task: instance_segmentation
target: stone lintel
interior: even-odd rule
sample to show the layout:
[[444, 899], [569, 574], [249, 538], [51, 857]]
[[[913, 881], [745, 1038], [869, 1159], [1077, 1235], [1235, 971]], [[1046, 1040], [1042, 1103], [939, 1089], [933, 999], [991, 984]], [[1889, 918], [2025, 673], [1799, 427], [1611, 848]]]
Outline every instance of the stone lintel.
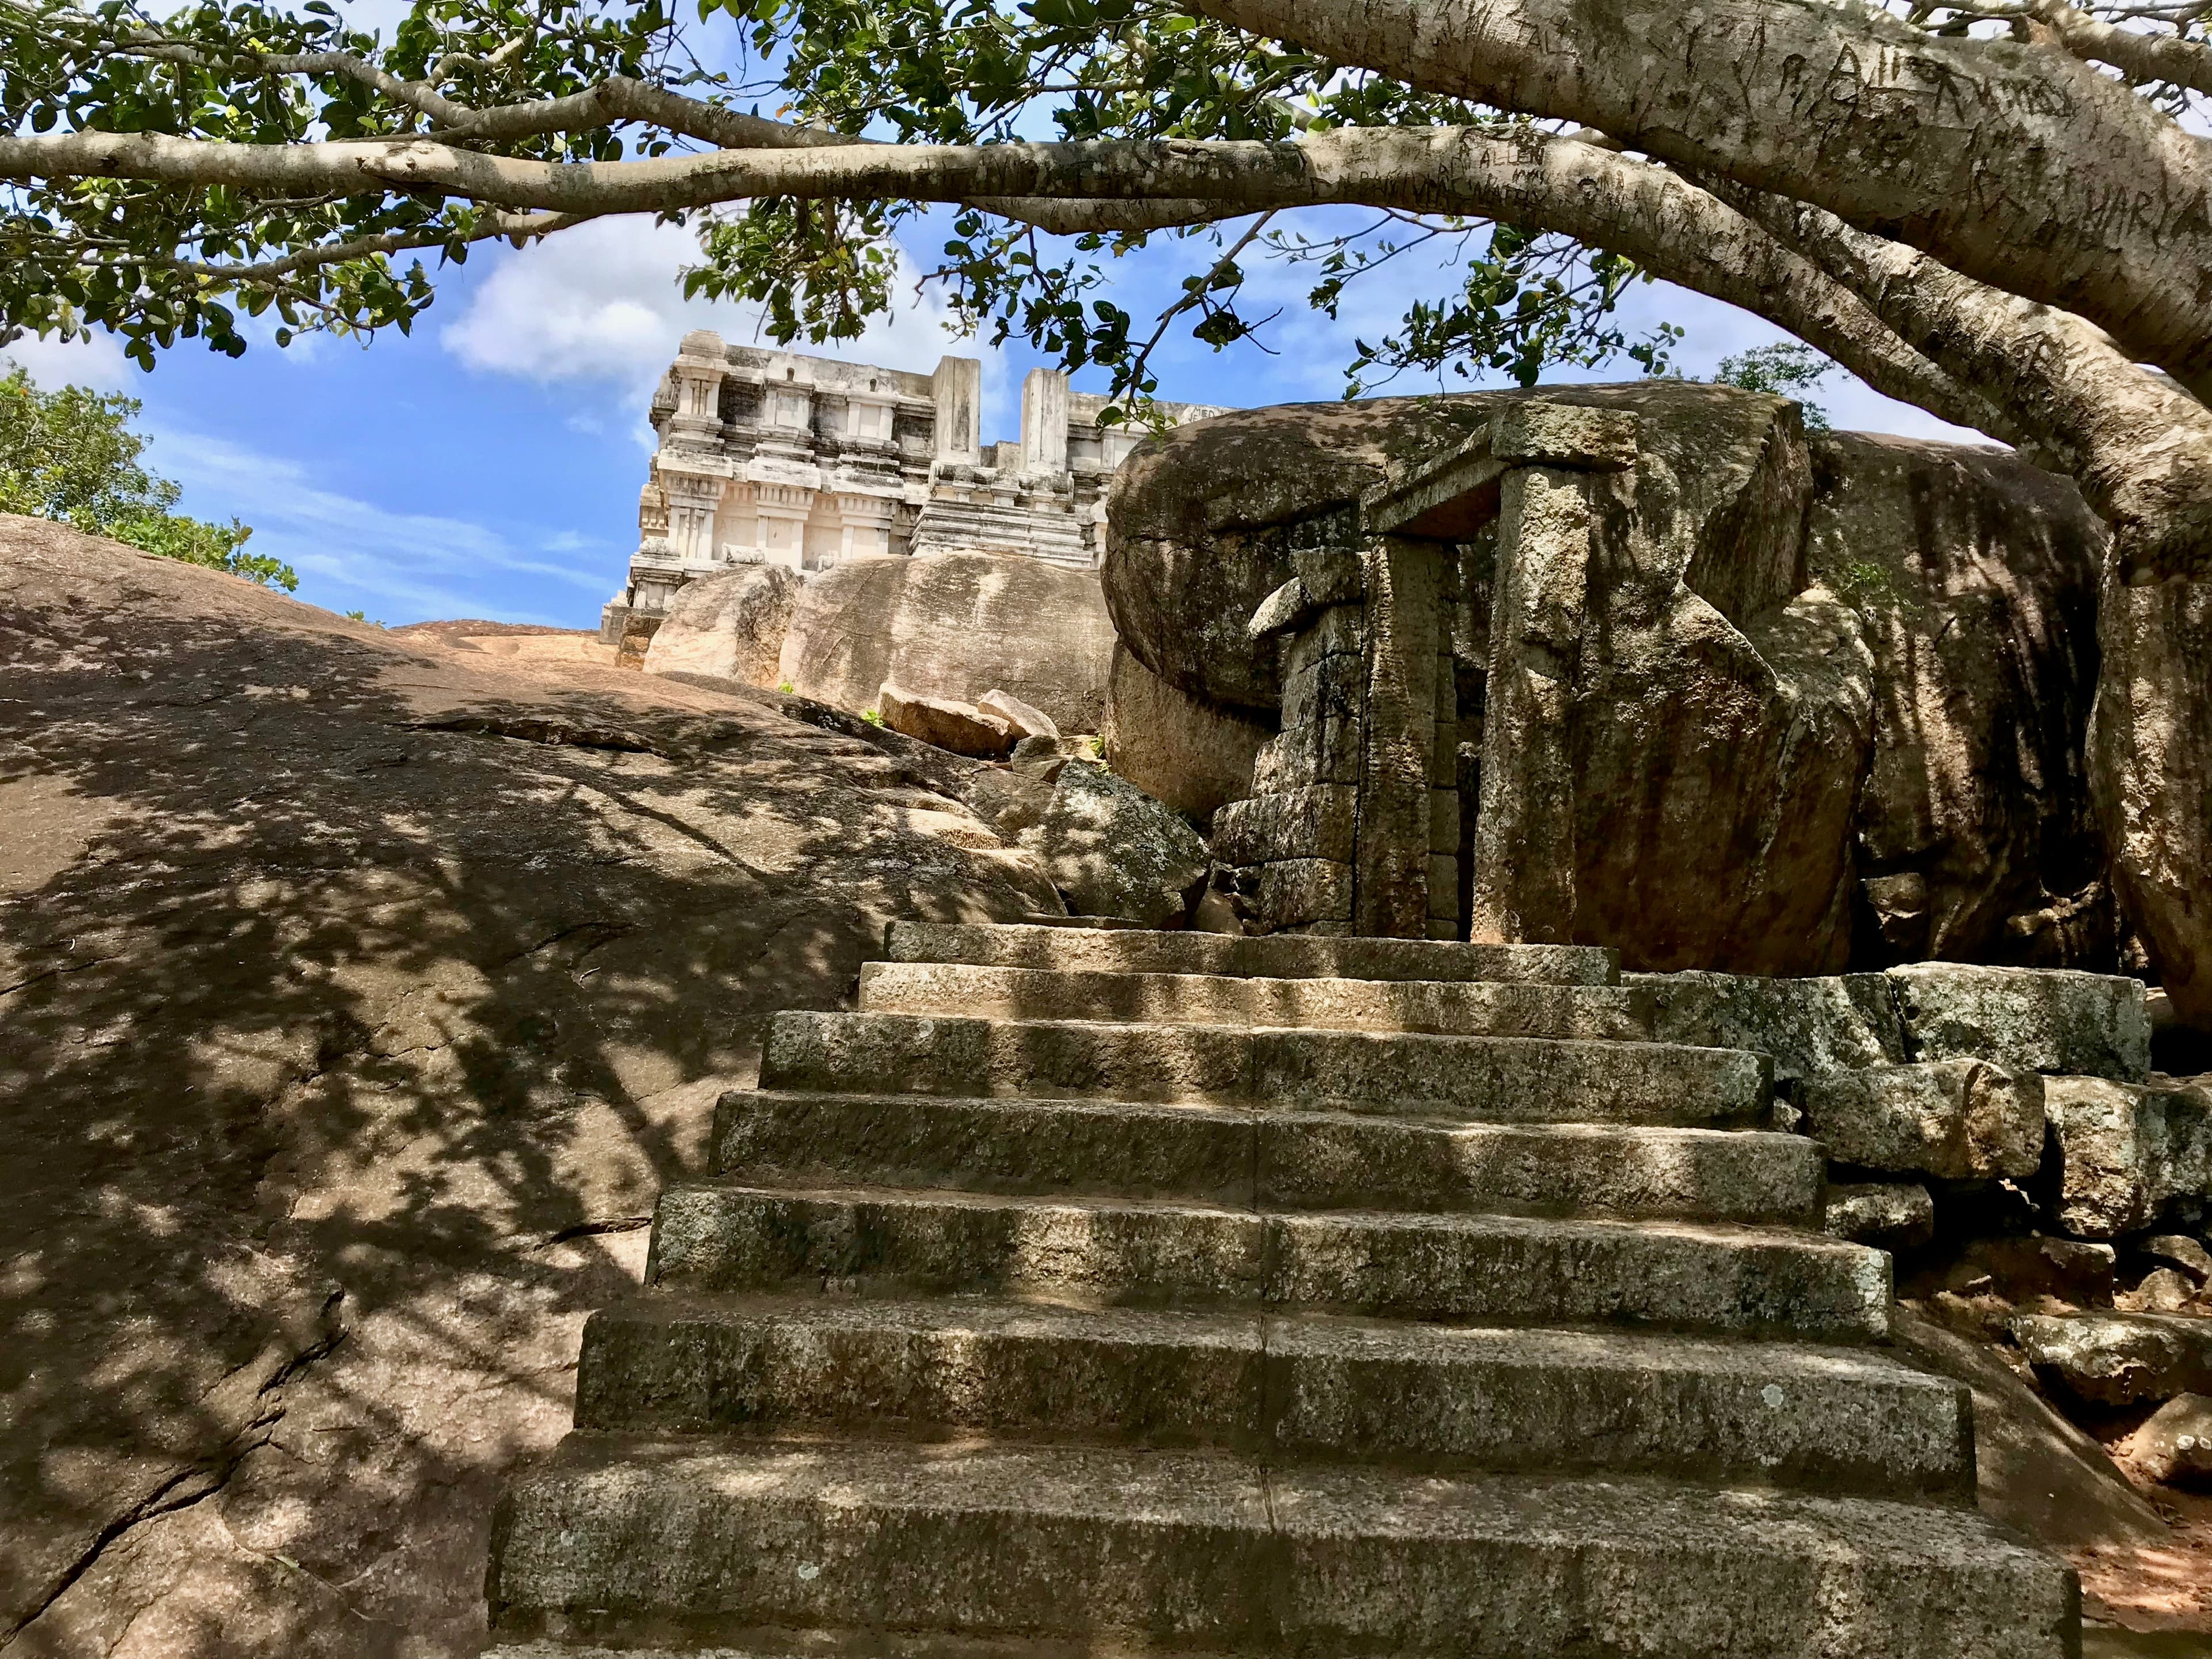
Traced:
[[1514, 404], [1498, 416], [1489, 441], [1490, 453], [1498, 465], [1541, 465], [1584, 471], [1620, 471], [1634, 466], [1637, 459], [1638, 417], [1631, 411], [1602, 410], [1540, 400]]

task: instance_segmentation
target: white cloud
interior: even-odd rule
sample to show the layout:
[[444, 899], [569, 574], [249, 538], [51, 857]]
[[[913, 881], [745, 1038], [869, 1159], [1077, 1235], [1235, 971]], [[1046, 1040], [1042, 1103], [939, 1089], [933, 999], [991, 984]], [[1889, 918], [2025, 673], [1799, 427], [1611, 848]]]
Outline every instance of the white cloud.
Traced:
[[68, 343], [27, 334], [0, 349], [0, 356], [25, 368], [37, 385], [52, 391], [68, 384], [85, 385], [103, 392], [130, 391], [131, 380], [139, 373], [127, 362], [119, 343], [110, 334], [96, 333]]
[[291, 563], [301, 574], [304, 596], [341, 608], [380, 604], [416, 615], [445, 617], [491, 614], [506, 620], [568, 623], [550, 614], [516, 613], [489, 596], [507, 575], [557, 583], [597, 598], [607, 588], [616, 550], [595, 549], [571, 533], [550, 538], [534, 555], [479, 523], [430, 514], [397, 513], [314, 485], [306, 469], [291, 461], [196, 433], [163, 429], [156, 436], [153, 454], [160, 467], [185, 486], [189, 510], [194, 492], [217, 501], [256, 527], [252, 549]]
[[[618, 385], [631, 405], [642, 407], [687, 330], [712, 327], [732, 343], [768, 342], [759, 331], [760, 307], [684, 299], [677, 270], [698, 257], [692, 233], [639, 216], [594, 221], [520, 251], [499, 250], [495, 269], [472, 293], [465, 310], [440, 336], [445, 348], [471, 368], [544, 382], [598, 381]], [[1005, 379], [1000, 355], [945, 331], [948, 310], [933, 295], [913, 304], [911, 273], [903, 271], [896, 285], [901, 307], [854, 342], [799, 350], [927, 374], [947, 352], [985, 357], [987, 378]]]

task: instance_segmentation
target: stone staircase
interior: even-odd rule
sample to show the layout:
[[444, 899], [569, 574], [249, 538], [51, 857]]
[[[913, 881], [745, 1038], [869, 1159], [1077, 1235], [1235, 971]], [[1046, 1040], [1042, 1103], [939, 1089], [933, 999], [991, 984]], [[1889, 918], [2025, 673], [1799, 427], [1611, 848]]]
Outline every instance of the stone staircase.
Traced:
[[671, 1188], [659, 1205], [648, 1291], [586, 1326], [573, 1437], [503, 1499], [488, 1581], [495, 1628], [524, 1651], [712, 1644], [754, 1655], [1442, 1654], [1528, 1659], [2061, 1659], [2081, 1650], [2073, 1573], [2000, 1535], [1977, 1516], [1968, 1396], [1890, 1358], [1888, 1258], [1817, 1232], [1822, 1164], [1813, 1142], [1759, 1131], [1771, 1084], [1763, 1056], [1644, 1042], [1644, 1012], [1605, 951], [1562, 947], [898, 924], [860, 980], [860, 1012], [778, 1015], [757, 1091], [720, 1102], [716, 1178]]

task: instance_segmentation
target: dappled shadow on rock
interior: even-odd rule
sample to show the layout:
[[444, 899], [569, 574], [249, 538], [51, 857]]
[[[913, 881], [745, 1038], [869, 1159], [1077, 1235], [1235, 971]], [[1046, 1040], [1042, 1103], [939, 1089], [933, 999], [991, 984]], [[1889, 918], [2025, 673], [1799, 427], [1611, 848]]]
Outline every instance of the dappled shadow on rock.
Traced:
[[31, 1654], [440, 1653], [480, 1644], [483, 1536], [501, 1473], [565, 1429], [580, 1316], [635, 1282], [659, 1185], [697, 1162], [717, 1091], [750, 1076], [765, 1017], [777, 1006], [835, 1006], [887, 918], [1005, 919], [1056, 905], [1037, 866], [881, 748], [702, 688], [564, 664], [542, 669], [347, 622], [228, 579], [22, 520], [0, 519], [0, 1385], [7, 1427], [0, 1504], [0, 1632]]

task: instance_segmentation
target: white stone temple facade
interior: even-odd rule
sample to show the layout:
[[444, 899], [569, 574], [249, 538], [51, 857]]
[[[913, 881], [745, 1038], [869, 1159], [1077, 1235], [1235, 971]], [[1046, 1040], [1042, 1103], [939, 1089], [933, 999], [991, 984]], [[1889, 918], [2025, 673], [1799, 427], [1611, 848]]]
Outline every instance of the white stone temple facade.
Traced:
[[[981, 443], [981, 362], [947, 356], [929, 376], [781, 350], [727, 344], [714, 331], [687, 333], [650, 409], [659, 441], [639, 504], [640, 541], [623, 588], [603, 611], [602, 632], [617, 640], [632, 618], [658, 619], [684, 581], [734, 563], [773, 562], [810, 573], [854, 556], [974, 549], [1091, 568], [1103, 553], [1105, 483], [1144, 432], [1097, 423], [1107, 399], [1072, 392], [1062, 372], [1033, 369], [1024, 384], [1019, 441]], [[1159, 404], [1173, 424], [1220, 412], [1210, 406]]]

